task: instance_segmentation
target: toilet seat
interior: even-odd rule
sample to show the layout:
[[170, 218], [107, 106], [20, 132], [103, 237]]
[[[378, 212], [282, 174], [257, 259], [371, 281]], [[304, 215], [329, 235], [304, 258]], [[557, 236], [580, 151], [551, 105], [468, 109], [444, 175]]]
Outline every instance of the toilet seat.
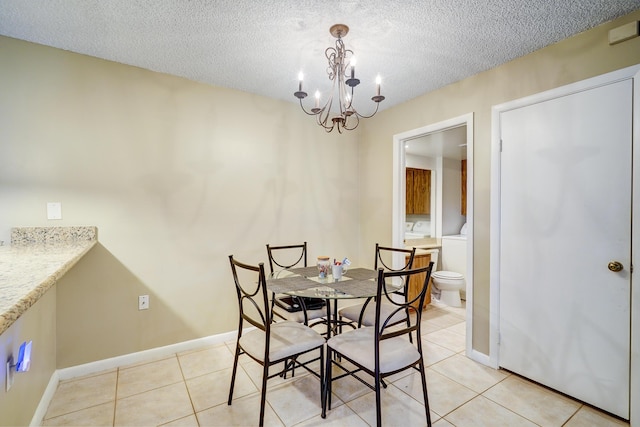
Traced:
[[432, 273], [432, 277], [436, 278], [447, 279], [456, 279], [458, 280], [463, 278], [463, 275], [459, 273], [450, 271], [437, 271]]

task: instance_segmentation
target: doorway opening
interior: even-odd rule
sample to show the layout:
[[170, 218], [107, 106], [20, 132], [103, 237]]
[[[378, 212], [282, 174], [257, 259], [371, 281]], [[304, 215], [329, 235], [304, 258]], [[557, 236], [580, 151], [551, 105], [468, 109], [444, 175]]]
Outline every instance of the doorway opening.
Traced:
[[[472, 346], [473, 316], [473, 113], [464, 115], [394, 135], [393, 142], [393, 185], [392, 242], [395, 247], [405, 247], [406, 197], [406, 171], [408, 158], [410, 164], [415, 156], [433, 156], [436, 168], [431, 183], [434, 189], [429, 217], [431, 224], [431, 237], [441, 241], [444, 232], [450, 234], [452, 226], [460, 230], [460, 225], [453, 225], [446, 218], [446, 197], [442, 192], [443, 174], [443, 165], [449, 156], [451, 161], [461, 161], [464, 156], [466, 163], [466, 278], [466, 355], [485, 364], [484, 356], [478, 353], [477, 357], [473, 357]], [[457, 138], [446, 138], [456, 133]]]

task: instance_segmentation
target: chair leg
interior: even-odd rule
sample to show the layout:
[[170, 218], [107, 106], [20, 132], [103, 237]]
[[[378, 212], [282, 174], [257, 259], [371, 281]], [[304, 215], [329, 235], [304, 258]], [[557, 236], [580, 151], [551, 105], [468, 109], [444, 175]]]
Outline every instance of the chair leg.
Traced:
[[426, 413], [427, 427], [431, 427], [430, 409], [429, 406], [428, 395], [424, 365], [424, 361], [421, 359], [419, 363], [419, 368], [421, 376], [422, 385], [423, 391], [423, 395], [425, 411]]
[[236, 350], [234, 359], [234, 363], [232, 373], [230, 388], [228, 400], [228, 405], [232, 405], [232, 399], [234, 388], [237, 369], [240, 350], [238, 343], [236, 346]]
[[375, 387], [376, 409], [376, 424], [378, 427], [382, 426], [381, 415], [381, 393], [380, 386], [381, 380], [380, 376], [378, 372], [376, 372], [375, 377], [376, 382], [375, 383]]
[[267, 382], [268, 376], [268, 372], [269, 366], [266, 360], [263, 366], [263, 373], [261, 393], [260, 413], [259, 418], [259, 426], [262, 427], [264, 424], [265, 405], [266, 399]]
[[326, 375], [324, 353], [324, 346], [320, 348], [320, 380], [321, 404], [322, 408], [321, 417], [324, 418], [326, 417], [325, 400], [326, 402]]
[[323, 394], [321, 399], [322, 405], [322, 410], [321, 417], [326, 419], [326, 410], [331, 408], [331, 390], [332, 372], [331, 365], [332, 361], [331, 350], [327, 345], [326, 349], [324, 375], [324, 387]]

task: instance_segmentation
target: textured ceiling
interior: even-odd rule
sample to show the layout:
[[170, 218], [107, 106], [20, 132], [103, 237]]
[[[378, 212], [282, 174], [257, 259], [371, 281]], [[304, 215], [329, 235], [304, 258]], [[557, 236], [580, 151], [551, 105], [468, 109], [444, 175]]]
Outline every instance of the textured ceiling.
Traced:
[[355, 102], [361, 113], [367, 113], [377, 73], [382, 77], [383, 109], [501, 64], [640, 8], [640, 0], [426, 0], [420, 1], [358, 0], [53, 0], [0, 0], [0, 34], [37, 43], [183, 77], [196, 81], [227, 87], [293, 102], [299, 70], [305, 72], [305, 89], [310, 93], [329, 89], [324, 50], [335, 43], [328, 30], [331, 25], [342, 22], [351, 29], [343, 41], [358, 57], [357, 75], [363, 83], [356, 90]]

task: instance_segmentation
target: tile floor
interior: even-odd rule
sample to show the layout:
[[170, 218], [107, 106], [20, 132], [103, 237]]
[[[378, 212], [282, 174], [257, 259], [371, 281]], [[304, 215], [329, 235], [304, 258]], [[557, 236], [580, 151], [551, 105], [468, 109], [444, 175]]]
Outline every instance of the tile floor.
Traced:
[[[48, 426], [244, 426], [258, 425], [260, 366], [247, 358], [243, 359], [237, 376], [233, 405], [226, 403], [233, 359], [234, 343], [229, 343], [182, 353], [161, 359], [61, 382], [47, 411], [43, 425]], [[570, 426], [628, 426], [628, 424], [590, 407], [504, 371], [495, 371], [464, 357], [465, 341], [464, 309], [454, 309], [433, 303], [425, 312], [422, 329], [430, 404], [434, 426]], [[294, 378], [269, 380], [268, 387], [265, 426], [375, 426], [375, 404], [373, 392], [355, 380], [346, 377], [333, 384], [333, 406], [324, 420], [321, 416], [319, 379], [299, 370]], [[383, 392], [383, 424], [390, 426], [425, 426], [419, 373], [409, 370], [390, 378], [390, 386]]]

